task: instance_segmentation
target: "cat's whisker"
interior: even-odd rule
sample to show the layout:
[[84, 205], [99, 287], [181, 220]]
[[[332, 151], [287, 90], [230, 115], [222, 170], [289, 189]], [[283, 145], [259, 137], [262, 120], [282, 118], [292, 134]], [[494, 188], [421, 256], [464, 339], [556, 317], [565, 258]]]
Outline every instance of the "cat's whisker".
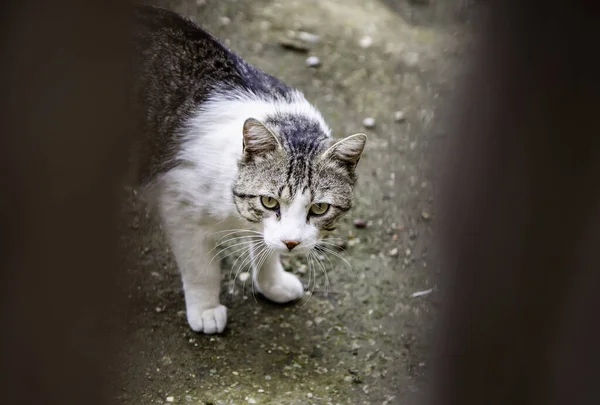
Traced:
[[210, 253], [219, 247], [225, 245], [224, 247], [225, 249], [232, 246], [236, 246], [234, 245], [230, 245], [234, 242], [238, 243], [240, 241], [258, 241], [262, 239], [262, 237], [254, 236], [250, 236], [246, 237], [239, 237], [231, 238], [219, 244], [212, 249], [207, 253]]
[[[310, 254], [313, 251], [306, 255], [308, 267], [309, 279], [307, 291], [311, 288], [310, 279], [311, 281], [311, 273], [315, 273], [312, 264], [312, 258]], [[309, 303], [312, 298], [314, 294], [314, 280], [313, 282], [313, 286], [308, 298], [305, 302], [305, 303], [301, 305], [301, 309]]]
[[262, 234], [261, 232], [253, 230], [240, 228], [235, 228], [233, 229], [221, 230], [207, 234], [208, 238], [209, 237], [222, 233], [231, 232], [229, 233], [244, 232]]
[[253, 256], [254, 256], [256, 251], [262, 248], [261, 244], [257, 243], [246, 252], [246, 256], [243, 261], [239, 264], [238, 269], [235, 274], [234, 280], [234, 282], [247, 265], [252, 265]]
[[325, 266], [319, 258], [314, 252], [310, 252], [312, 253], [315, 255], [315, 258], [317, 262], [321, 268], [323, 273], [325, 277], [325, 284], [326, 296], [328, 296], [330, 287], [330, 283], [329, 280]]
[[257, 249], [262, 248], [259, 242], [251, 246], [238, 257], [238, 260], [243, 257], [245, 258], [240, 263], [237, 270], [235, 270], [235, 262], [230, 272], [230, 278], [232, 273], [234, 273], [234, 277], [232, 279], [232, 288], [235, 289], [235, 282], [241, 273], [245, 266], [246, 261], [251, 260], [252, 256]]
[[[267, 245], [266, 246], [265, 244], [263, 249], [259, 254], [257, 260], [255, 260], [256, 280], [257, 282], [258, 278], [258, 275], [264, 263], [268, 258], [272, 251]], [[255, 287], [255, 281], [253, 276], [253, 280], [252, 289], [253, 297], [256, 303], [258, 302], [256, 298]]]
[[240, 243], [232, 245], [233, 246], [228, 246], [222, 249], [214, 255], [212, 257], [210, 261], [209, 262], [209, 267], [217, 256], [229, 249], [239, 246], [243, 246], [242, 247], [237, 249], [221, 258], [220, 260], [223, 260], [231, 255], [244, 249], [246, 245], [247, 245], [255, 243], [257, 242], [252, 240], [250, 241], [240, 242]]
[[262, 235], [253, 235], [237, 236], [229, 238], [230, 239], [222, 240], [226, 237], [231, 235], [226, 235], [226, 236], [220, 239], [215, 243], [215, 247], [208, 252], [209, 253], [216, 248], [224, 244], [230, 243], [236, 240], [243, 239], [248, 239], [252, 238], [254, 239], [258, 239], [262, 238]]
[[320, 252], [330, 254], [337, 257], [338, 258], [344, 262], [345, 262], [351, 271], [355, 272], [355, 270], [352, 265], [348, 262], [348, 260], [338, 253], [327, 247], [322, 245], [319, 245], [315, 247], [316, 250]]
[[[235, 271], [235, 267], [239, 260], [243, 258], [246, 255], [250, 254], [250, 252], [260, 243], [256, 242], [247, 247], [245, 249], [236, 259], [233, 264], [231, 268], [229, 276], [233, 283], [235, 282], [235, 278], [237, 277], [237, 272]], [[233, 286], [234, 288], [235, 284], [232, 284], [232, 288]], [[232, 279], [232, 275], [233, 273], [234, 277]]]

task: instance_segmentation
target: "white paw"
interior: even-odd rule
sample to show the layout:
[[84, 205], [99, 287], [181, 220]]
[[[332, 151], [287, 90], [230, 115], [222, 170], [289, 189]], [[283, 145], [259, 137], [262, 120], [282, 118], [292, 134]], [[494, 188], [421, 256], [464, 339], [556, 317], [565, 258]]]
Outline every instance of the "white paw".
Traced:
[[227, 308], [222, 305], [218, 305], [217, 307], [208, 309], [198, 310], [194, 308], [187, 308], [187, 316], [188, 322], [192, 330], [206, 334], [222, 333], [225, 328], [227, 321]]
[[272, 280], [263, 281], [261, 284], [257, 286], [259, 290], [265, 297], [274, 302], [279, 303], [285, 303], [299, 299], [304, 294], [304, 288], [300, 280], [293, 274], [286, 272], [279, 272], [275, 280], [271, 281]]

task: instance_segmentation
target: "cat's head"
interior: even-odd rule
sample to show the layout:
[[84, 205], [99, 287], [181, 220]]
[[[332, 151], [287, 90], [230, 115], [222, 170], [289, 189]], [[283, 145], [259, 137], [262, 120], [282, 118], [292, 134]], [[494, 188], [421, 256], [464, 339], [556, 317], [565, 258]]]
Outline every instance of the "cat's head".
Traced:
[[248, 221], [261, 225], [264, 241], [267, 247], [277, 252], [305, 254], [316, 247], [321, 239], [329, 232], [335, 229], [337, 222], [351, 208], [356, 180], [355, 170], [365, 146], [366, 134], [356, 134], [341, 140], [332, 140], [319, 125], [305, 120], [301, 117], [285, 116], [266, 120], [262, 122], [251, 118], [245, 121], [243, 128], [242, 156], [239, 162], [238, 176], [233, 186], [234, 201], [239, 214]]

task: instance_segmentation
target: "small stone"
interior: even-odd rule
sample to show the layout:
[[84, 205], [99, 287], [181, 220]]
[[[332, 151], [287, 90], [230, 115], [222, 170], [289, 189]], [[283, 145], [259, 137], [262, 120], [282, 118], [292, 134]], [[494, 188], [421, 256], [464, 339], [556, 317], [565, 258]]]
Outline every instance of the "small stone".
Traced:
[[398, 256], [399, 250], [398, 252], [398, 248], [395, 248], [389, 251], [389, 256], [394, 257]]
[[348, 241], [348, 246], [351, 247], [355, 246], [361, 243], [361, 240], [359, 238], [355, 238]]
[[170, 396], [166, 398], [166, 401], [170, 403], [173, 403], [175, 399], [174, 398], [173, 396]]
[[419, 62], [419, 54], [415, 52], [406, 52], [404, 55], [404, 63], [409, 67], [415, 67]]
[[250, 275], [250, 273], [248, 272], [241, 272], [238, 277], [241, 282], [244, 283], [249, 279]]
[[248, 398], [247, 401], [250, 404], [256, 404], [257, 402], [256, 400], [252, 398]]
[[425, 220], [427, 220], [431, 219], [431, 215], [427, 212], [426, 211], [422, 211], [421, 213], [421, 217]]
[[373, 41], [371, 37], [367, 36], [364, 36], [364, 37], [360, 39], [359, 44], [360, 47], [364, 49], [368, 48], [372, 45]]
[[406, 256], [410, 256], [412, 252], [411, 251], [410, 249], [406, 249], [405, 254]]
[[155, 311], [158, 313], [162, 312], [162, 308], [158, 307], [157, 308], [156, 306]]
[[269, 381], [273, 378], [269, 375], [266, 375], [265, 378], [265, 380]]
[[319, 42], [320, 38], [319, 35], [303, 31], [299, 31], [296, 36], [299, 39], [305, 42], [311, 43], [315, 43]]
[[363, 120], [363, 125], [367, 128], [371, 128], [375, 127], [376, 121], [375, 123], [375, 119], [371, 117], [368, 117]]
[[321, 62], [319, 58], [315, 56], [309, 56], [306, 60], [306, 62], [307, 66], [312, 67], [317, 67], [321, 65]]
[[232, 374], [236, 376], [239, 376], [239, 372], [235, 371], [233, 371]]
[[348, 246], [348, 245], [347, 241], [343, 240], [336, 240], [334, 243], [336, 248], [339, 250], [345, 250]]
[[313, 394], [311, 393], [307, 393], [307, 397], [309, 398], [313, 398]]
[[310, 320], [307, 320], [305, 324], [307, 328], [309, 328], [313, 326], [314, 322]]
[[357, 219], [354, 219], [353, 223], [356, 228], [363, 229], [367, 227], [367, 222], [365, 219], [359, 218], [355, 218]]
[[278, 42], [280, 46], [284, 48], [292, 51], [304, 53], [308, 53], [309, 52], [309, 48], [303, 43], [299, 41], [293, 39], [287, 38], [281, 38]]
[[398, 111], [394, 113], [394, 118], [396, 122], [402, 122], [406, 119], [405, 114], [403, 111]]
[[230, 24], [231, 22], [230, 18], [224, 16], [220, 18], [220, 23], [225, 26]]

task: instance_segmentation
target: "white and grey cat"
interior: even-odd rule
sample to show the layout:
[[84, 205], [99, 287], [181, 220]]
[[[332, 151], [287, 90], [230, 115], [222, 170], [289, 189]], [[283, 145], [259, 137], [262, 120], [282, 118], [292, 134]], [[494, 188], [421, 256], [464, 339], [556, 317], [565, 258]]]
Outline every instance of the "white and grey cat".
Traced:
[[166, 10], [150, 7], [136, 8], [137, 81], [133, 93], [138, 128], [143, 135], [138, 146], [142, 157], [142, 180], [158, 211], [182, 277], [189, 326], [195, 331], [209, 334], [223, 332], [227, 321], [227, 309], [220, 302], [220, 267], [217, 260], [212, 260], [217, 242], [231, 229], [248, 229], [237, 241], [252, 256], [253, 282], [257, 290], [270, 300], [280, 303], [296, 300], [303, 295], [303, 285], [297, 277], [281, 268], [280, 254], [289, 253], [306, 255], [318, 248], [322, 239], [351, 207], [356, 179], [355, 170], [366, 142], [365, 134], [356, 134], [335, 142], [322, 116], [299, 92], [247, 63], [194, 23]]

